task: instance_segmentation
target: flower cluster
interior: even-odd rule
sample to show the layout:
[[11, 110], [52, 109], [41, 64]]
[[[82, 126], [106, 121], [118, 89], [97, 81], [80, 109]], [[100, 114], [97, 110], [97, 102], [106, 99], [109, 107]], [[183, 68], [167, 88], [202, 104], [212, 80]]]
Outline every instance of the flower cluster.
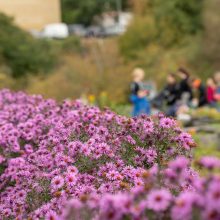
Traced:
[[[72, 102], [65, 101], [60, 104], [50, 99], [45, 100], [40, 96], [29, 96], [22, 92], [14, 93], [3, 89], [0, 93], [0, 213], [3, 219], [91, 219], [115, 220], [125, 218], [138, 219], [156, 219], [166, 217], [176, 219], [181, 215], [176, 213], [182, 213], [183, 219], [190, 217], [194, 214], [194, 206], [203, 210], [202, 217], [207, 216], [210, 211], [213, 217], [219, 218], [219, 212], [214, 212], [213, 208], [219, 207], [217, 200], [209, 203], [211, 208], [207, 210], [203, 208], [205, 199], [218, 199], [218, 179], [205, 180], [189, 167], [191, 155], [191, 148], [195, 146], [191, 136], [180, 129], [175, 121], [161, 114], [153, 118], [145, 116], [137, 118], [127, 118], [116, 114], [107, 109], [103, 111], [96, 107], [85, 106], [78, 101]], [[219, 165], [219, 161], [209, 158], [205, 158], [197, 163], [198, 165], [212, 170]], [[209, 190], [212, 194], [208, 194], [206, 190]]]
[[[220, 177], [211, 174], [207, 177], [199, 177], [197, 173], [191, 169], [189, 160], [184, 157], [177, 157], [176, 159], [168, 163], [168, 167], [160, 171], [158, 168], [153, 168], [153, 167], [142, 173], [143, 185], [134, 187], [129, 191], [119, 192], [115, 194], [87, 194], [86, 198], [76, 199], [74, 198], [67, 202], [61, 216], [56, 219], [71, 219], [72, 216], [77, 216], [77, 219], [86, 219], [85, 212], [90, 218], [88, 219], [99, 220], [103, 219], [108, 220], [119, 220], [128, 219], [143, 220], [158, 219], [187, 220], [197, 219], [210, 220], [216, 220], [220, 219]], [[219, 170], [220, 170], [219, 163], [220, 159], [212, 159], [219, 162], [212, 167]], [[207, 162], [208, 167], [203, 167], [209, 170], [209, 162]], [[204, 161], [203, 158], [199, 163]]]

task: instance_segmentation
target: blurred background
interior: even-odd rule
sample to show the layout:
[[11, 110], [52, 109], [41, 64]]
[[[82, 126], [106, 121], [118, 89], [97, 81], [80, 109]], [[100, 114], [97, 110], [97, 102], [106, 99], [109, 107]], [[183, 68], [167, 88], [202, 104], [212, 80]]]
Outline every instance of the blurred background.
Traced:
[[[129, 0], [16, 0], [10, 1], [0, 0], [0, 88], [9, 88], [13, 90], [22, 90], [32, 94], [41, 94], [47, 98], [54, 98], [59, 101], [66, 99], [81, 99], [90, 104], [94, 104], [101, 107], [108, 106], [120, 114], [129, 115], [131, 107], [129, 100], [131, 73], [135, 67], [141, 67], [145, 72], [145, 79], [154, 85], [154, 89], [160, 91], [163, 87], [168, 73], [174, 72], [180, 67], [186, 68], [191, 74], [200, 78], [205, 82], [207, 78], [213, 76], [214, 72], [220, 71], [220, 0]], [[207, 150], [219, 148], [220, 132], [220, 114], [213, 109], [205, 108], [193, 112], [191, 118], [199, 118], [204, 120], [197, 120], [197, 127], [187, 131], [194, 133], [200, 131], [196, 138], [205, 145], [212, 145], [209, 149], [203, 148], [202, 154], [206, 154]], [[210, 121], [214, 123], [210, 128]]]
[[91, 101], [95, 99], [98, 103], [103, 102], [108, 105], [128, 103], [129, 82], [131, 81], [131, 72], [134, 67], [139, 66], [145, 70], [147, 79], [155, 81], [158, 88], [162, 87], [167, 73], [175, 70], [180, 66], [184, 66], [193, 74], [198, 75], [204, 79], [220, 68], [220, 15], [219, 11], [220, 0], [211, 0], [207, 1], [199, 0], [169, 0], [165, 2], [161, 0], [85, 0], [81, 1], [75, 0], [16, 0], [10, 1], [0, 0], [0, 88], [6, 87], [17, 90], [24, 90], [30, 93], [38, 93], [60, 100], [66, 98], [90, 97]]

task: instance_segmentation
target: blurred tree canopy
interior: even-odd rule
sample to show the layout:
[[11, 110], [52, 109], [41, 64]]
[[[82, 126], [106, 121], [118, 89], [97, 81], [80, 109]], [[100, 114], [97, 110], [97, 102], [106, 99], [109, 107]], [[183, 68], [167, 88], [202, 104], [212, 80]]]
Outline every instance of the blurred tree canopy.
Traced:
[[74, 23], [78, 23], [86, 25], [86, 26], [91, 25], [95, 16], [100, 14], [105, 11], [114, 10], [116, 11], [118, 6], [116, 5], [121, 3], [122, 9], [124, 9], [129, 6], [128, 5], [128, 0], [61, 0], [62, 10], [62, 19], [64, 22], [69, 24]]
[[203, 26], [202, 21], [202, 12], [203, 0], [171, 0], [166, 2], [165, 4], [163, 0], [143, 0], [137, 1], [133, 0], [134, 11], [136, 15], [135, 19], [133, 23], [128, 30], [128, 31], [121, 39], [120, 43], [123, 54], [128, 57], [134, 53], [138, 52], [137, 49], [142, 49], [149, 45], [153, 43], [159, 46], [164, 47], [174, 47], [181, 43], [190, 36], [194, 36], [201, 30]]
[[220, 15], [219, 10], [220, 4], [220, 0], [211, 0], [207, 1], [199, 0], [170, 0], [165, 2], [162, 0], [139, 0], [141, 1], [132, 0], [132, 5], [135, 17], [127, 32], [119, 40], [119, 45], [121, 53], [126, 59], [129, 62], [136, 60], [139, 65], [146, 69], [148, 76], [153, 78], [162, 82], [166, 73], [174, 70], [180, 66], [184, 66], [204, 78], [210, 75], [220, 67], [219, 61], [220, 47]]
[[[132, 69], [137, 66], [143, 67], [147, 74], [147, 78], [155, 81], [159, 87], [164, 85], [164, 79], [167, 73], [175, 71], [180, 66], [186, 67], [191, 72], [200, 76], [204, 79], [220, 68], [220, 0], [170, 0], [166, 1], [160, 0], [121, 0], [124, 9], [128, 7], [134, 12], [134, 18], [126, 33], [118, 38], [81, 40], [72, 36], [62, 41], [44, 40], [33, 39], [29, 34], [15, 26], [10, 18], [0, 14], [0, 68], [5, 65], [10, 71], [0, 73], [1, 82], [6, 82], [1, 86], [18, 84], [21, 77], [27, 74], [29, 82], [22, 88], [32, 93], [40, 93], [48, 97], [53, 97], [60, 100], [66, 97], [77, 98], [81, 95], [93, 94], [97, 97], [105, 92], [111, 102], [120, 103], [127, 102], [129, 85]], [[106, 11], [116, 10], [116, 0], [62, 0], [63, 21], [69, 23], [80, 23], [90, 26], [94, 17]], [[50, 74], [44, 75], [34, 73], [43, 73], [53, 67], [57, 57], [59, 62]], [[6, 78], [4, 74], [9, 72], [17, 79]]]
[[220, 70], [220, 18], [220, 11], [219, 13], [220, 5], [220, 0], [209, 0], [204, 3], [203, 20], [204, 30], [202, 34], [201, 47], [200, 46], [201, 52], [201, 59], [204, 61], [206, 66], [210, 66], [211, 65], [214, 71], [219, 70]]
[[154, 3], [153, 8], [154, 17], [157, 28], [159, 43], [165, 46], [171, 46], [182, 41], [186, 37], [197, 34], [202, 28], [202, 10], [203, 0], [175, 0], [167, 1], [165, 5], [163, 0], [153, 0]]
[[11, 73], [13, 78], [18, 78], [28, 73], [32, 73], [45, 72], [49, 70], [53, 66], [55, 62], [55, 54], [52, 48], [48, 42], [44, 40], [35, 39], [28, 33], [24, 31], [18, 27], [13, 23], [13, 19], [1, 13], [0, 14], [0, 64], [8, 67]]

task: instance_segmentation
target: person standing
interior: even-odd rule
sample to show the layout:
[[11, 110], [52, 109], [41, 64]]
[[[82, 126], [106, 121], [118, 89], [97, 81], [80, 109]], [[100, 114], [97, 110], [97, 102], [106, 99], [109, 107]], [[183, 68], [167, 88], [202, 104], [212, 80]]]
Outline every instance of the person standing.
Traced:
[[216, 100], [215, 98], [216, 86], [215, 82], [213, 78], [209, 78], [207, 79], [206, 88], [206, 94], [207, 102], [210, 107], [216, 107]]
[[133, 81], [130, 86], [131, 92], [130, 99], [133, 105], [133, 110], [132, 115], [133, 117], [138, 116], [142, 114], [145, 114], [150, 115], [151, 110], [149, 101], [147, 98], [148, 91], [144, 88], [144, 84], [143, 81], [145, 74], [144, 70], [140, 68], [135, 68], [132, 73], [133, 79]]

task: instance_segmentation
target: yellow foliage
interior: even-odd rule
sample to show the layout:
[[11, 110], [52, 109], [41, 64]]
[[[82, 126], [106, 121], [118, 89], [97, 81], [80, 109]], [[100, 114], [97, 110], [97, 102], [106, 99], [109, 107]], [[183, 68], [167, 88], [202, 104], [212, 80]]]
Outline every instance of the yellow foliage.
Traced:
[[192, 116], [200, 118], [198, 117], [207, 117], [214, 120], [219, 121], [220, 119], [220, 115], [218, 111], [216, 111], [218, 110], [214, 108], [202, 107], [204, 108], [199, 108], [195, 110], [193, 110], [190, 112]]
[[[125, 64], [119, 54], [116, 39], [94, 40], [84, 40], [83, 45], [87, 48], [84, 54], [70, 54], [62, 56], [61, 63], [54, 72], [46, 76], [43, 75], [36, 77], [31, 76], [28, 81], [27, 93], [38, 93], [43, 95], [46, 97], [51, 97], [60, 100], [67, 98], [67, 97], [75, 99], [87, 94], [87, 95], [92, 94], [98, 99], [105, 103], [108, 101], [117, 103], [122, 102], [127, 102], [128, 98], [128, 94], [127, 92], [131, 78], [131, 72], [136, 63]], [[97, 100], [90, 100], [90, 102], [94, 102]]]
[[14, 82], [12, 78], [8, 75], [4, 73], [1, 73], [0, 71], [0, 89], [7, 88], [13, 88]]
[[90, 104], [95, 104], [96, 97], [92, 94], [91, 94], [89, 95], [88, 96], [88, 100]]

